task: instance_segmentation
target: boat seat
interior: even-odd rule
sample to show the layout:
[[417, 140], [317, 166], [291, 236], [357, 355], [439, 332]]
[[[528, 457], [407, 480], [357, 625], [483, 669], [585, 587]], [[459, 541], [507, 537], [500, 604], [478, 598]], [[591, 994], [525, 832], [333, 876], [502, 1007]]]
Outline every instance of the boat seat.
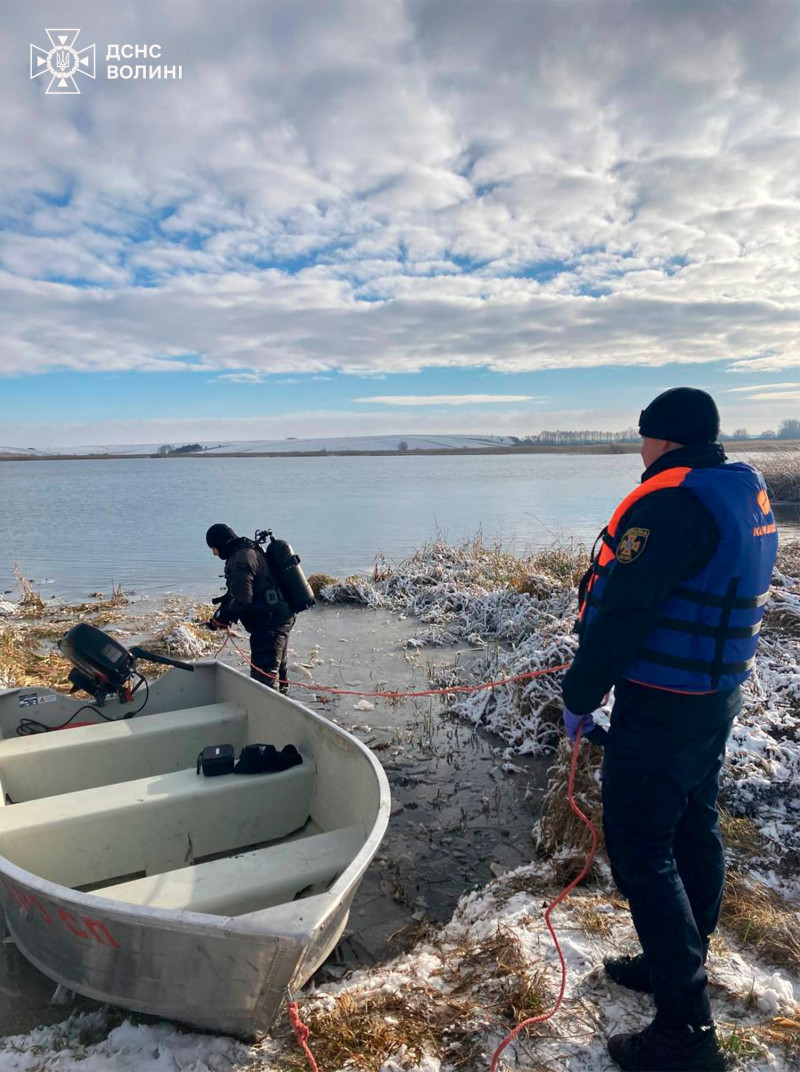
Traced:
[[195, 859], [276, 840], [301, 828], [309, 818], [317, 768], [308, 756], [303, 763], [283, 772], [258, 775], [197, 776], [194, 768], [17, 804], [0, 809], [0, 853], [22, 868], [64, 886], [73, 887], [105, 882], [139, 873], [155, 874], [183, 867]]
[[193, 764], [202, 748], [210, 744], [231, 743], [238, 751], [245, 742], [248, 718], [243, 707], [233, 703], [216, 703], [207, 705], [24, 737], [13, 738], [0, 742], [0, 785], [15, 803], [186, 769]]
[[349, 864], [365, 839], [359, 827], [347, 827], [240, 854], [144, 878], [93, 890], [94, 895], [134, 904], [177, 911], [188, 911], [229, 916], [241, 915], [291, 901], [302, 890], [323, 892]]

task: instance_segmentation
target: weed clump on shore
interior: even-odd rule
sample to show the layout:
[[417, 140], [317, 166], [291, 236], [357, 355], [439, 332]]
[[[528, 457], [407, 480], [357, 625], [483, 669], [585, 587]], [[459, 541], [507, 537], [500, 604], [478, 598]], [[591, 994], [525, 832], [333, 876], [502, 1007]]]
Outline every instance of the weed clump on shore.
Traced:
[[[402, 1057], [404, 1068], [408, 1059], [432, 1069], [440, 1066], [424, 1064], [427, 1057], [445, 1063], [448, 1069], [468, 1071], [486, 1063], [486, 1036], [492, 1029], [506, 1031], [506, 1026], [545, 1011], [554, 999], [545, 964], [526, 949], [516, 927], [501, 924], [475, 931], [465, 921], [456, 918], [431, 942], [418, 947], [414, 955], [423, 960], [423, 972], [416, 971], [412, 957], [399, 957], [380, 986], [358, 978], [339, 994], [317, 993], [303, 1012], [311, 1032], [315, 1055], [321, 1067], [372, 1070], [383, 1067], [386, 1061]], [[537, 1029], [543, 1035], [553, 1034], [549, 1023]]]
[[[67, 693], [72, 689], [68, 677], [71, 667], [58, 651], [57, 643], [79, 620], [103, 629], [114, 623], [113, 630], [123, 642], [125, 635], [145, 633], [142, 643], [145, 648], [175, 657], [197, 658], [210, 654], [215, 648], [215, 640], [197, 622], [207, 620], [214, 608], [198, 605], [188, 610], [182, 603], [167, 607], [159, 616], [161, 621], [153, 632], [152, 612], [139, 616], [131, 609], [131, 601], [120, 586], [114, 586], [108, 599], [98, 592], [95, 600], [64, 604], [55, 601], [45, 603], [19, 569], [15, 573], [21, 595], [15, 604], [4, 604], [4, 615], [0, 620], [0, 688], [40, 687]], [[152, 681], [168, 669], [161, 664], [147, 663], [147, 676]]]
[[319, 600], [323, 589], [336, 583], [336, 578], [328, 574], [322, 573], [316, 573], [310, 575], [307, 579], [309, 584], [316, 599]]
[[71, 667], [55, 650], [43, 650], [42, 642], [35, 632], [16, 627], [5, 625], [0, 628], [0, 688], [29, 687], [35, 686], [48, 688], [58, 691], [69, 691], [71, 686], [67, 678]]

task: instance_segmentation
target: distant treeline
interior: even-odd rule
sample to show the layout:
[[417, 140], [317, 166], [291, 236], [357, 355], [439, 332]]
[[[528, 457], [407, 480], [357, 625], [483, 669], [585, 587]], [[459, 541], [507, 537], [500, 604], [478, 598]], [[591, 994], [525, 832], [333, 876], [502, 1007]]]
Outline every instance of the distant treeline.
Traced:
[[167, 456], [201, 452], [209, 448], [207, 448], [198, 443], [193, 443], [180, 446], [175, 446], [167, 444], [160, 446], [157, 452], [158, 456]]
[[[631, 427], [622, 431], [613, 432], [594, 430], [545, 430], [540, 433], [522, 437], [510, 436], [513, 443], [520, 446], [535, 445], [552, 445], [556, 446], [569, 445], [616, 443], [627, 443], [639, 441], [638, 429]], [[766, 430], [754, 435], [745, 428], [739, 428], [730, 433], [720, 432], [720, 440], [739, 440], [751, 438], [766, 439], [780, 439], [793, 440], [800, 439], [800, 419], [787, 419], [782, 422], [777, 430]]]
[[512, 443], [520, 446], [535, 445], [567, 445], [635, 442], [640, 438], [637, 429], [630, 428], [620, 432], [614, 432], [594, 430], [557, 430], [553, 431], [545, 430], [540, 433], [523, 437], [511, 436]]

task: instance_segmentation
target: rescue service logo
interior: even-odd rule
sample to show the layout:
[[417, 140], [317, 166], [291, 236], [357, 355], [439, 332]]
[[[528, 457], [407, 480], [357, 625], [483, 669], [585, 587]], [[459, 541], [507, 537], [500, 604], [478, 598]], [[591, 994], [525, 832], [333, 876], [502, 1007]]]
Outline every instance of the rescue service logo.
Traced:
[[[51, 75], [46, 94], [81, 94], [76, 75], [83, 75], [96, 79], [95, 44], [76, 51], [75, 44], [81, 31], [75, 27], [45, 30], [52, 46], [50, 50], [30, 44], [30, 78], [34, 79], [47, 74]], [[151, 63], [153, 59], [162, 60], [162, 46], [158, 44], [107, 44], [105, 59], [106, 63], [105, 76], [107, 80], [138, 81], [165, 80], [183, 80], [183, 65], [179, 64]], [[130, 64], [115, 61], [133, 60]]]
[[626, 530], [620, 540], [616, 554], [617, 560], [621, 563], [629, 563], [635, 560], [643, 552], [651, 530], [644, 528], [633, 527]]
[[34, 79], [43, 75], [51, 75], [46, 94], [81, 94], [75, 76], [81, 74], [95, 80], [95, 44], [78, 51], [74, 47], [81, 29], [69, 28], [45, 29], [51, 45], [49, 50], [30, 44], [30, 78]]

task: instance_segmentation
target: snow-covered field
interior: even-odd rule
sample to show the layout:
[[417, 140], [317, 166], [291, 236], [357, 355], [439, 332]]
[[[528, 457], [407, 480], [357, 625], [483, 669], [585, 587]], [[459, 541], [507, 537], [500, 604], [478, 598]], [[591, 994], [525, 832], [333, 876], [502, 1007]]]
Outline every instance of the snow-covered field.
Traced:
[[[374, 1072], [480, 1072], [488, 1070], [494, 1050], [517, 1019], [549, 1009], [559, 991], [560, 967], [541, 910], [560, 890], [567, 862], [583, 849], [567, 825], [557, 833], [558, 852], [545, 853], [548, 838], [531, 839], [531, 863], [501, 876], [484, 889], [465, 894], [447, 927], [423, 929], [418, 944], [403, 956], [302, 995], [300, 1007], [321, 1072], [360, 1068]], [[724, 1047], [739, 1066], [757, 1072], [787, 1072], [800, 1066], [800, 842], [798, 838], [800, 795], [800, 546], [783, 549], [767, 613], [756, 676], [747, 689], [745, 712], [730, 743], [722, 800], [727, 810], [731, 880], [721, 927], [713, 940], [709, 968], [712, 1001]], [[413, 648], [454, 640], [473, 654], [432, 670], [444, 686], [562, 665], [573, 655], [574, 581], [582, 565], [570, 553], [549, 552], [523, 563], [476, 543], [462, 549], [433, 544], [402, 564], [378, 570], [374, 579], [354, 578], [329, 584], [322, 592], [328, 600], [385, 607], [420, 621]], [[603, 956], [636, 948], [627, 908], [614, 891], [601, 853], [590, 880], [553, 913], [567, 963], [567, 989], [561, 1012], [504, 1051], [500, 1068], [605, 1072], [613, 1068], [604, 1046], [610, 1033], [642, 1027], [653, 1015], [649, 998], [617, 988], [602, 973]], [[0, 1072], [223, 1072], [297, 1072], [307, 1066], [285, 1022], [277, 1025], [272, 1037], [256, 1047], [194, 1034], [109, 1010], [71, 1018], [63, 1024], [0, 1041]], [[516, 753], [552, 751], [559, 738], [558, 674], [456, 698], [450, 708], [460, 717], [497, 733], [506, 741], [509, 771]], [[597, 817], [598, 791], [596, 768], [585, 745], [582, 803]], [[549, 803], [563, 801], [566, 747], [555, 754]], [[180, 647], [182, 633], [173, 633], [171, 643]]]
[[[320, 452], [397, 451], [404, 442], [408, 450], [456, 450], [462, 448], [486, 448], [512, 445], [512, 438], [504, 436], [472, 435], [399, 435], [307, 438], [302, 439], [294, 438], [271, 440], [216, 442], [204, 442], [200, 444], [207, 454]], [[16, 454], [33, 456], [106, 454], [121, 455], [155, 454], [163, 444], [115, 444], [111, 445], [83, 445], [78, 447], [26, 448], [0, 445], [0, 454]]]

